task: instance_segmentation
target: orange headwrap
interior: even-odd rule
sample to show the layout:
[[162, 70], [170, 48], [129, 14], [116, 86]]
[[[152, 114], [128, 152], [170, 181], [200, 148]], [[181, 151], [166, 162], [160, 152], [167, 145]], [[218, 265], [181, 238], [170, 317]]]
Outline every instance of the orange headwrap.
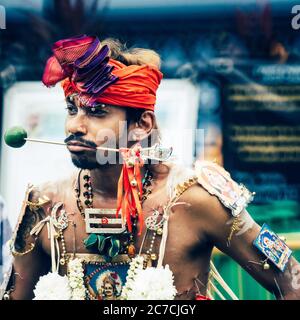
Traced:
[[127, 65], [108, 57], [109, 47], [101, 45], [99, 39], [96, 37], [78, 36], [73, 38], [61, 40], [55, 43], [52, 48], [54, 55], [48, 59], [43, 76], [43, 81], [46, 86], [51, 86], [62, 80], [62, 86], [66, 96], [75, 93], [79, 93], [81, 102], [82, 101], [89, 105], [90, 102], [95, 102], [118, 106], [141, 108], [150, 110], [154, 110], [156, 99], [156, 92], [163, 76], [157, 67], [153, 65]]
[[[128, 107], [141, 108], [150, 110], [154, 110], [156, 99], [156, 92], [162, 78], [162, 74], [155, 66], [145, 65], [140, 66], [134, 65], [127, 66], [120, 62], [110, 58], [108, 64], [115, 67], [114, 68], [111, 73], [119, 78], [117, 81], [109, 86], [103, 93], [93, 99], [93, 101], [97, 101], [97, 102], [111, 105]], [[77, 87], [76, 83], [72, 83], [68, 77], [61, 83], [66, 96], [76, 92], [80, 92]], [[89, 95], [81, 93], [82, 98], [88, 100]]]

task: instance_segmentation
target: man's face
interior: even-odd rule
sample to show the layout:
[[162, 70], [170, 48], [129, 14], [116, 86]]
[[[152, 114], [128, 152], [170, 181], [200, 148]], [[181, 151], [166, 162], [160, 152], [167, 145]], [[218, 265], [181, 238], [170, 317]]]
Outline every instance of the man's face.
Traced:
[[77, 96], [73, 96], [73, 98], [67, 97], [67, 117], [65, 123], [65, 131], [67, 137], [65, 141], [71, 154], [72, 161], [76, 167], [87, 169], [94, 169], [99, 167], [96, 156], [96, 147], [102, 145], [107, 142], [107, 137], [113, 134], [116, 144], [115, 148], [118, 148], [120, 135], [127, 134], [127, 130], [123, 130], [120, 125], [120, 121], [126, 121], [126, 113], [124, 109], [116, 107], [106, 106], [104, 107], [100, 104], [93, 107], [89, 106], [89, 107], [82, 106]]

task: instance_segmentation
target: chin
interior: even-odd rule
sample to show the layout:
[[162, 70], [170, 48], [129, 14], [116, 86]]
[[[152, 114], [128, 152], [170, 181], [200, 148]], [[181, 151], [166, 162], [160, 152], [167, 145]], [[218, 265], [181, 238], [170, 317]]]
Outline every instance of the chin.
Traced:
[[95, 169], [98, 167], [99, 167], [99, 165], [96, 160], [97, 159], [91, 159], [88, 157], [84, 155], [71, 155], [71, 158], [72, 162], [77, 168], [90, 170]]

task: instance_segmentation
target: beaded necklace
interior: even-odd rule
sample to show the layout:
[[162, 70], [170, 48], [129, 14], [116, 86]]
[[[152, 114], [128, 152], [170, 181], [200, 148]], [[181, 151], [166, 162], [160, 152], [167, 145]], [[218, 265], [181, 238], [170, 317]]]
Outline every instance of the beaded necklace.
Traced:
[[[101, 238], [101, 241], [105, 241], [108, 239], [112, 244], [111, 249], [114, 253], [114, 255], [120, 254], [127, 253], [129, 257], [133, 258], [135, 256], [136, 252], [134, 244], [134, 236], [136, 229], [137, 221], [137, 217], [135, 217], [133, 223], [134, 228], [131, 233], [126, 230], [122, 235], [125, 235], [125, 240], [120, 244], [120, 237], [113, 236], [109, 236], [104, 239]], [[84, 186], [85, 190], [83, 193], [84, 199], [84, 205], [88, 208], [93, 208], [93, 192], [91, 180], [89, 175], [85, 174], [83, 177], [84, 181]], [[153, 178], [153, 175], [148, 168], [142, 181], [143, 185], [143, 194], [141, 197], [141, 204], [143, 204], [149, 195], [152, 191], [151, 187]], [[83, 170], [81, 169], [78, 175], [77, 183], [75, 187], [76, 199], [78, 209], [81, 214], [84, 219], [85, 215], [84, 207], [80, 198], [81, 193], [80, 186], [80, 180], [81, 174]], [[94, 246], [101, 247], [98, 240], [94, 240], [97, 236], [94, 234], [92, 234], [84, 241], [86, 248], [90, 249]], [[92, 241], [87, 240], [92, 237], [93, 237]], [[118, 248], [114, 251], [114, 246]], [[97, 237], [103, 237], [102, 235]], [[105, 247], [105, 245], [102, 246]]]

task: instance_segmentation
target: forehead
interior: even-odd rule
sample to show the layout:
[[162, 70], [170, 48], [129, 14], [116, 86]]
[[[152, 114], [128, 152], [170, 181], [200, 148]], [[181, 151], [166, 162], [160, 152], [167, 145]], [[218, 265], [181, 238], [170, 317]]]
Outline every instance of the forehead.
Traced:
[[111, 106], [109, 106], [105, 104], [101, 103], [97, 103], [94, 105], [93, 106], [88, 104], [89, 103], [85, 104], [80, 100], [80, 98], [78, 94], [73, 94], [66, 97], [66, 101], [75, 105], [76, 107], [81, 108], [90, 108], [94, 106], [95, 107], [99, 108], [106, 109]]

